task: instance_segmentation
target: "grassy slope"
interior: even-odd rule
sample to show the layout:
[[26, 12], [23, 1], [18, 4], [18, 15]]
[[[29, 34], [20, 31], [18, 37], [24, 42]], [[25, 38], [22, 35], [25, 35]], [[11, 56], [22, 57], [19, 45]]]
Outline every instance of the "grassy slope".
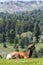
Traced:
[[7, 60], [0, 60], [0, 65], [43, 65], [43, 59], [42, 58], [34, 59], [36, 58], [31, 59], [33, 58], [29, 59], [19, 59]]

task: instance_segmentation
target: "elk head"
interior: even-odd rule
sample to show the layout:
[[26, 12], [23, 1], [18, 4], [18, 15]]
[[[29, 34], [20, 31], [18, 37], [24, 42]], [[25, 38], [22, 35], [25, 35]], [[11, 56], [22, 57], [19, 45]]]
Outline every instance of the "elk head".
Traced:
[[34, 49], [35, 49], [35, 44], [29, 44], [28, 47], [28, 53], [30, 50], [30, 55], [29, 53], [27, 54], [31, 57], [32, 54]]
[[34, 50], [35, 48], [35, 44], [29, 44], [28, 46], [28, 50]]

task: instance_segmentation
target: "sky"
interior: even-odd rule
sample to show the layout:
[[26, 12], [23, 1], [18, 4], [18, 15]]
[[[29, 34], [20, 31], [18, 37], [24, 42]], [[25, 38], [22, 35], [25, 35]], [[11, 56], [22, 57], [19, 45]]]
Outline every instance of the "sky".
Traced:
[[[15, 1], [43, 1], [43, 0], [12, 0]], [[0, 2], [9, 1], [13, 1], [11, 0], [0, 0]]]

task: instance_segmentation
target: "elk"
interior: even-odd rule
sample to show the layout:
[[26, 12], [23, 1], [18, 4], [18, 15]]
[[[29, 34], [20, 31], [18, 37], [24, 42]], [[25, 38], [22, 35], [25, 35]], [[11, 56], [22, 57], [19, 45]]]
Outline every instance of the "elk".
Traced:
[[22, 58], [26, 59], [24, 58], [30, 58], [34, 49], [35, 49], [35, 45], [33, 44], [29, 44], [28, 46], [28, 50], [25, 52], [13, 52], [8, 54], [6, 58], [7, 59], [13, 59]]

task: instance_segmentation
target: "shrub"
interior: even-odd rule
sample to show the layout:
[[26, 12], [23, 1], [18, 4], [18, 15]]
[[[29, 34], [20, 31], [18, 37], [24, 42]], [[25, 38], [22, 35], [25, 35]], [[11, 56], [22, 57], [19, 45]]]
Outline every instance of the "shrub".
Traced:
[[25, 37], [21, 37], [20, 42], [20, 47], [23, 48], [25, 47], [25, 43], [26, 43]]
[[15, 51], [19, 51], [18, 47], [18, 43], [17, 45], [15, 45], [14, 49], [15, 47]]
[[31, 57], [33, 58], [37, 58], [38, 56], [36, 50], [34, 50]]
[[43, 57], [43, 48], [41, 48], [38, 53], [38, 57]]
[[3, 58], [1, 54], [0, 57], [1, 60]]
[[3, 47], [6, 48], [7, 48], [7, 45], [4, 43], [3, 42]]
[[2, 41], [2, 34], [0, 34], [0, 44]]

